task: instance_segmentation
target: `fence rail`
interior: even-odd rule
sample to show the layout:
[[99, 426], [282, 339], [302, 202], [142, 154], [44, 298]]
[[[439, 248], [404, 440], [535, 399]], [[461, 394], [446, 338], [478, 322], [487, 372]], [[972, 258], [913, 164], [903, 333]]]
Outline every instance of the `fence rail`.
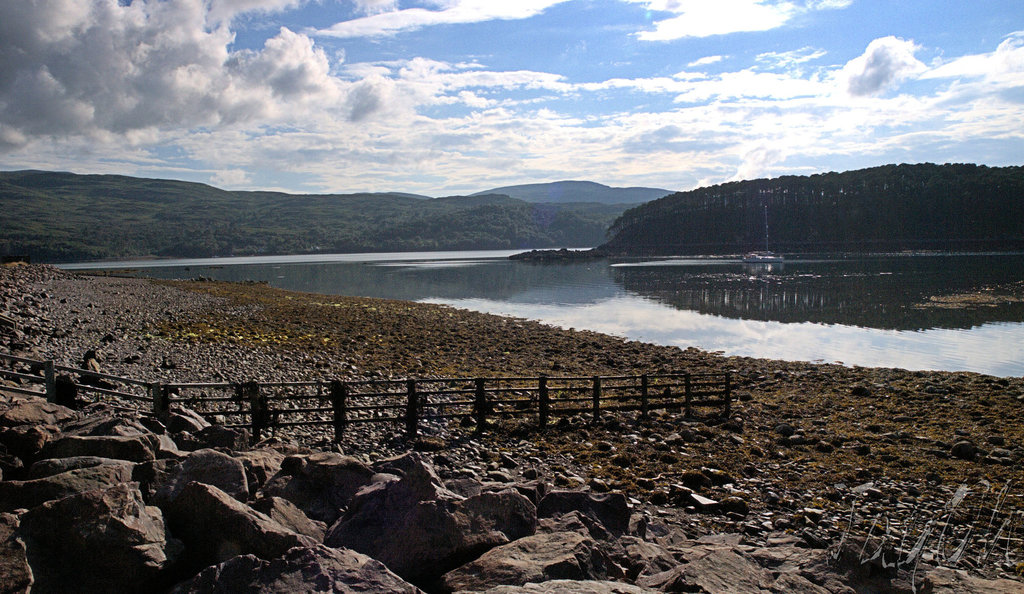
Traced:
[[369, 423], [403, 424], [407, 437], [416, 437], [425, 423], [458, 421], [480, 432], [496, 419], [534, 417], [542, 430], [556, 417], [584, 414], [596, 421], [606, 412], [635, 411], [644, 416], [655, 410], [675, 409], [690, 417], [696, 408], [715, 408], [728, 416], [732, 401], [730, 373], [679, 373], [582, 377], [560, 376], [308, 381], [303, 382], [183, 383], [147, 382], [30, 359], [0, 354], [0, 377], [19, 383], [0, 390], [41, 396], [59, 404], [72, 405], [90, 400], [103, 401], [119, 408], [163, 418], [177, 406], [185, 406], [225, 426], [250, 428], [254, 441], [279, 428], [333, 426], [335, 441], [341, 441], [350, 426]]

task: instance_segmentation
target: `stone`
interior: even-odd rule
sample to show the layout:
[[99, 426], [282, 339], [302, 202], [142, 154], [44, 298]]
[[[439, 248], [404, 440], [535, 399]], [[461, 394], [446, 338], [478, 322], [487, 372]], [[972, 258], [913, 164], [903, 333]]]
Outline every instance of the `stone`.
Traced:
[[14, 398], [10, 404], [0, 412], [0, 427], [14, 427], [22, 425], [58, 425], [63, 422], [76, 418], [78, 414], [72, 409], [49, 402], [39, 397], [24, 396]]
[[445, 590], [481, 590], [500, 585], [520, 585], [554, 579], [571, 579], [575, 580], [602, 579], [607, 577], [602, 557], [596, 548], [595, 541], [576, 532], [564, 532], [549, 534], [539, 534], [521, 539], [492, 549], [475, 560], [449, 572], [442, 577]]
[[35, 581], [32, 569], [29, 564], [25, 542], [17, 533], [20, 523], [20, 516], [8, 513], [0, 513], [0, 594], [29, 594]]
[[282, 470], [266, 482], [260, 491], [259, 495], [281, 497], [292, 502], [310, 518], [330, 524], [334, 523], [359, 489], [370, 482], [375, 473], [369, 466], [354, 458], [330, 452], [320, 452], [308, 455], [288, 457], [288, 465], [282, 460]]
[[146, 506], [136, 483], [125, 483], [105, 489], [86, 492], [43, 504], [22, 515], [20, 532], [25, 535], [39, 591], [142, 591], [180, 551], [180, 544], [168, 540], [161, 512], [157, 507]]
[[269, 448], [259, 448], [235, 454], [234, 458], [243, 464], [250, 491], [253, 494], [261, 488], [274, 476], [280, 471], [285, 455], [277, 450]]
[[162, 417], [161, 420], [170, 433], [178, 433], [182, 432], [197, 433], [212, 425], [205, 418], [194, 411], [185, 407], [175, 406], [175, 408]]
[[223, 448], [235, 452], [248, 450], [251, 439], [249, 431], [243, 428], [230, 428], [219, 425], [210, 425], [195, 433], [184, 432], [173, 434], [173, 438], [180, 448], [190, 451], [207, 448]]
[[28, 479], [40, 479], [77, 469], [94, 467], [102, 465], [126, 465], [131, 469], [134, 465], [130, 462], [95, 456], [76, 456], [78, 457], [48, 459], [40, 460], [31, 465], [28, 470]]
[[46, 444], [39, 455], [41, 459], [64, 458], [83, 456], [94, 456], [139, 462], [145, 462], [156, 458], [153, 445], [146, 437], [141, 435], [131, 436], [80, 436], [70, 435], [61, 437]]
[[238, 460], [218, 451], [210, 449], [201, 449], [193, 452], [183, 459], [177, 471], [168, 476], [166, 482], [158, 483], [154, 499], [158, 506], [172, 502], [189, 482], [197, 482], [214, 486], [241, 502], [247, 501], [249, 497], [248, 484], [243, 464]]
[[513, 489], [494, 494], [483, 493], [468, 500], [446, 489], [430, 466], [418, 459], [406, 466], [402, 479], [377, 482], [366, 486], [354, 496], [347, 511], [328, 531], [324, 541], [328, 546], [351, 548], [381, 561], [403, 578], [417, 585], [431, 584], [444, 573], [511, 539], [503, 529], [515, 536], [530, 528], [529, 513], [533, 503]]
[[59, 499], [79, 493], [100, 489], [106, 489], [132, 480], [132, 465], [119, 460], [117, 463], [105, 464], [84, 468], [79, 468], [43, 478], [21, 481], [8, 481], [0, 482], [0, 512], [24, 508], [33, 508], [48, 501]]
[[617, 542], [622, 548], [622, 554], [613, 558], [617, 563], [626, 569], [628, 579], [634, 581], [641, 575], [651, 575], [672, 569], [678, 565], [678, 561], [674, 557], [669, 550], [655, 543], [646, 541], [641, 538], [630, 536], [624, 536]]
[[220, 563], [238, 555], [251, 554], [267, 560], [283, 555], [291, 548], [297, 546], [312, 546], [317, 544], [311, 537], [298, 534], [232, 497], [214, 486], [196, 482], [186, 484], [164, 510], [172, 533], [185, 542], [189, 554], [193, 561]]
[[643, 576], [637, 580], [637, 585], [667, 592], [703, 592], [707, 594], [761, 594], [770, 588], [774, 580], [771, 573], [727, 546], [700, 546], [685, 550], [684, 555], [686, 562], [670, 570], [649, 576]]
[[44, 425], [20, 425], [20, 426], [8, 428], [0, 432], [0, 444], [6, 447], [7, 452], [27, 463], [32, 461], [42, 449], [46, 443], [60, 432], [56, 427]]
[[953, 444], [950, 450], [950, 455], [958, 459], [970, 461], [974, 460], [978, 455], [978, 448], [970, 441], [964, 439]]
[[538, 583], [530, 583], [519, 586], [504, 585], [491, 588], [481, 594], [651, 594], [658, 591], [620, 582], [592, 580], [552, 580]]
[[272, 560], [263, 560], [253, 555], [241, 555], [204, 570], [190, 581], [175, 588], [174, 594], [217, 594], [231, 592], [258, 592], [262, 594], [290, 594], [296, 592], [332, 592], [343, 594], [373, 592], [384, 592], [400, 594], [421, 592], [418, 588], [404, 581], [381, 563], [367, 556], [348, 549], [334, 549], [321, 545], [309, 547], [297, 547]]
[[573, 511], [578, 511], [598, 521], [614, 536], [623, 535], [629, 528], [630, 511], [625, 496], [621, 493], [604, 493], [598, 494], [573, 491], [556, 490], [548, 493], [541, 500], [537, 510], [538, 517], [552, 517]]
[[271, 496], [257, 499], [249, 503], [252, 508], [266, 515], [283, 526], [294, 532], [308, 536], [318, 542], [323, 542], [327, 528], [326, 523], [309, 519], [299, 508], [286, 499]]

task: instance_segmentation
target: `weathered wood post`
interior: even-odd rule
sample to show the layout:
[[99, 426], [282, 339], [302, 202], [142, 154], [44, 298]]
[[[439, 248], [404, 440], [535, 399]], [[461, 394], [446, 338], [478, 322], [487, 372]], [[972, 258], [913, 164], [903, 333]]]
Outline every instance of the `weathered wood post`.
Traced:
[[406, 430], [407, 438], [411, 439], [416, 437], [418, 430], [418, 411], [419, 405], [415, 379], [409, 379], [407, 382], [407, 396], [406, 419]]
[[593, 376], [592, 408], [593, 422], [595, 423], [599, 420], [600, 416], [601, 381], [600, 376]]
[[475, 432], [478, 434], [483, 433], [486, 427], [486, 422], [487, 408], [485, 382], [483, 378], [477, 378], [475, 381], [475, 394], [474, 411], [476, 418], [476, 425]]
[[648, 397], [648, 391], [649, 387], [648, 382], [648, 376], [644, 373], [641, 377], [641, 417], [645, 419], [648, 417], [649, 404]]
[[330, 384], [330, 396], [333, 412], [334, 442], [340, 442], [347, 427], [347, 386], [339, 380], [333, 380]]
[[539, 427], [543, 430], [549, 422], [550, 400], [547, 384], [547, 376], [541, 375], [539, 378], [539, 384], [538, 388], [539, 392]]
[[44, 381], [46, 397], [47, 401], [52, 402], [56, 402], [56, 379], [55, 366], [52, 360], [44, 361]]
[[256, 444], [261, 438], [263, 430], [269, 428], [271, 416], [267, 395], [260, 390], [259, 382], [251, 381], [236, 385], [236, 397], [239, 401], [240, 406], [242, 401], [248, 401], [250, 407], [249, 412], [251, 420], [252, 442]]
[[691, 375], [686, 372], [684, 381], [685, 399], [685, 404], [684, 413], [687, 418], [691, 417], [692, 392], [691, 381]]
[[726, 371], [724, 381], [724, 416], [728, 417], [731, 413], [731, 375]]
[[163, 385], [158, 382], [149, 384], [148, 389], [150, 397], [153, 402], [153, 412], [155, 417], [162, 422], [166, 419], [170, 411], [170, 393]]

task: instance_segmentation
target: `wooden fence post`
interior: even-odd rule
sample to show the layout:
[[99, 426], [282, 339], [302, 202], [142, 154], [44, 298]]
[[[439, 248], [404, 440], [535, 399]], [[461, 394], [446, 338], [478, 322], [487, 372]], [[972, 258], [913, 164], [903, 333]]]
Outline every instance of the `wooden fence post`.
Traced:
[[166, 418], [170, 410], [169, 393], [159, 382], [150, 384], [148, 388], [150, 396], [153, 402], [153, 412], [155, 417], [163, 422]]
[[548, 423], [549, 419], [550, 403], [546, 376], [542, 375], [539, 378], [539, 425], [541, 429], [544, 429]]
[[691, 377], [689, 373], [686, 373], [685, 378], [685, 406], [684, 411], [685, 417], [690, 418], [691, 416], [692, 391], [691, 384]]
[[333, 411], [334, 439], [336, 443], [341, 441], [344, 432], [347, 427], [347, 386], [342, 382], [338, 380], [333, 380], [330, 384], [330, 395]]
[[46, 397], [47, 401], [52, 402], [56, 402], [56, 379], [55, 366], [52, 360], [44, 361], [44, 381]]
[[258, 442], [261, 438], [262, 431], [270, 426], [271, 413], [269, 409], [269, 403], [266, 394], [262, 393], [258, 382], [253, 381], [240, 384], [236, 386], [236, 394], [239, 401], [248, 400], [250, 407], [251, 426], [252, 434], [251, 438], [253, 443]]
[[648, 398], [648, 376], [644, 373], [641, 377], [641, 417], [645, 419], [648, 417], [648, 409], [649, 405]]
[[593, 376], [593, 396], [592, 413], [593, 417], [592, 421], [595, 423], [599, 420], [600, 414], [601, 383], [600, 376]]
[[474, 411], [476, 418], [476, 425], [475, 432], [478, 434], [483, 433], [486, 427], [486, 422], [487, 408], [485, 382], [483, 378], [477, 378], [475, 381], [475, 396]]
[[418, 396], [416, 388], [416, 379], [409, 379], [407, 382], [407, 396], [406, 419], [406, 430], [407, 438], [412, 439], [417, 435], [418, 427]]

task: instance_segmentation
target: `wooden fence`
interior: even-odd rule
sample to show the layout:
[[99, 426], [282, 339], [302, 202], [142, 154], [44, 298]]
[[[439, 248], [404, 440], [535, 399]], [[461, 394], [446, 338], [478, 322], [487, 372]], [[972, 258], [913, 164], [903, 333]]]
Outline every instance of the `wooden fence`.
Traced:
[[732, 403], [730, 373], [680, 373], [620, 376], [564, 377], [557, 376], [284, 382], [202, 383], [169, 383], [147, 382], [0, 354], [0, 376], [18, 381], [23, 387], [0, 387], [0, 390], [38, 395], [63, 405], [102, 400], [122, 409], [163, 417], [177, 406], [187, 407], [224, 426], [249, 428], [254, 440], [279, 428], [308, 427], [332, 427], [335, 441], [341, 441], [349, 427], [365, 423], [391, 423], [403, 427], [407, 437], [415, 437], [426, 423], [456, 423], [482, 431], [495, 419], [533, 417], [543, 430], [557, 417], [585, 414], [596, 422], [604, 412], [635, 411], [645, 416], [652, 410], [678, 410], [690, 418], [696, 408], [715, 408], [727, 416]]

